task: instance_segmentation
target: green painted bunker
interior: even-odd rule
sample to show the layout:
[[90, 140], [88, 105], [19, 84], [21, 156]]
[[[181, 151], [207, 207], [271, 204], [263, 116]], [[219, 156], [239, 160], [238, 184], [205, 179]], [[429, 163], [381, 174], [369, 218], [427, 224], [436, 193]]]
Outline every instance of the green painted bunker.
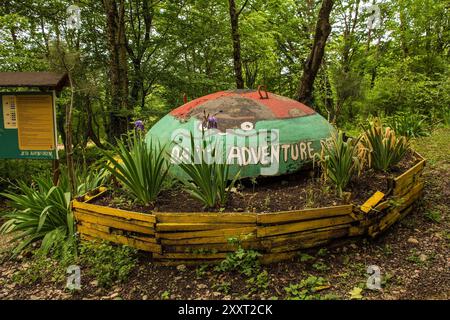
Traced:
[[[252, 177], [274, 175], [280, 175], [297, 171], [312, 163], [315, 154], [321, 151], [321, 142], [333, 134], [334, 128], [320, 115], [312, 109], [297, 101], [258, 89], [259, 90], [234, 90], [217, 92], [195, 99], [173, 110], [152, 127], [147, 136], [147, 140], [156, 139], [168, 149], [173, 165], [174, 173], [180, 173], [177, 163], [190, 160], [192, 141], [195, 148], [199, 148], [205, 140], [207, 146], [204, 150], [214, 151], [215, 159], [230, 164], [230, 173], [240, 172], [240, 177]], [[205, 155], [202, 161], [208, 161]]]

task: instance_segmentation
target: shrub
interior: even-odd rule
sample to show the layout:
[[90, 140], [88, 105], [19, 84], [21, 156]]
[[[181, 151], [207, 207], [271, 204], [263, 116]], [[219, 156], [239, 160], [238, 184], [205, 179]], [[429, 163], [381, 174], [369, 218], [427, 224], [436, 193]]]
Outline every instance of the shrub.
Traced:
[[[102, 168], [98, 170], [93, 170], [87, 167], [83, 166], [84, 167], [75, 167], [75, 182], [76, 188], [74, 197], [80, 196], [85, 194], [90, 191], [95, 189], [100, 186], [106, 183], [107, 180], [110, 175], [106, 169]], [[59, 185], [65, 190], [69, 190], [69, 182], [67, 173], [62, 169], [62, 174], [60, 178]]]
[[370, 125], [365, 131], [362, 135], [362, 142], [368, 151], [367, 154], [369, 165], [369, 167], [386, 172], [393, 166], [399, 162], [405, 155], [409, 148], [409, 143], [405, 137], [397, 137], [394, 131], [388, 127], [384, 128], [380, 121], [377, 117]]
[[159, 146], [155, 146], [151, 140], [148, 144], [138, 133], [128, 135], [125, 141], [117, 140], [117, 146], [112, 148], [114, 156], [104, 150], [104, 155], [110, 161], [103, 166], [107, 170], [125, 186], [136, 198], [136, 199], [144, 204], [148, 204], [155, 201], [161, 189], [169, 168], [169, 163], [164, 154], [164, 149]]
[[388, 123], [390, 127], [394, 130], [396, 134], [410, 138], [420, 137], [429, 135], [427, 120], [426, 116], [417, 113], [409, 112], [399, 112], [393, 116], [388, 118]]
[[215, 267], [216, 271], [224, 272], [233, 271], [237, 271], [247, 276], [250, 276], [258, 271], [260, 266], [259, 259], [261, 254], [254, 250], [248, 250], [244, 249], [241, 245], [240, 240], [231, 237], [228, 241], [232, 244], [237, 244], [237, 248], [235, 252], [229, 253], [225, 259], [220, 262], [220, 264]]
[[[218, 160], [219, 156], [216, 153], [216, 148], [211, 149], [211, 160], [207, 161], [207, 144], [204, 138], [198, 152], [193, 151], [196, 150], [193, 136], [191, 135], [191, 148], [190, 161], [179, 163], [180, 167], [189, 178], [183, 179], [182, 182], [189, 193], [196, 199], [203, 203], [206, 208], [225, 207], [230, 192], [239, 176], [239, 171], [235, 176], [230, 179], [229, 172], [229, 165]], [[200, 159], [195, 158], [196, 153]]]
[[13, 192], [7, 192], [0, 194], [10, 200], [10, 204], [14, 211], [1, 213], [1, 217], [8, 219], [0, 228], [0, 233], [16, 233], [12, 241], [20, 240], [19, 244], [13, 249], [13, 255], [17, 254], [32, 243], [42, 239], [40, 250], [46, 254], [52, 247], [57, 247], [65, 241], [72, 241], [74, 238], [74, 220], [70, 208], [71, 194], [60, 186], [54, 186], [50, 178], [35, 178], [35, 184], [30, 187], [24, 182], [19, 181], [17, 186], [22, 194], [17, 194]]
[[80, 246], [80, 261], [89, 268], [88, 274], [95, 277], [100, 287], [110, 287], [116, 282], [121, 282], [127, 279], [127, 278], [136, 265], [137, 261], [135, 257], [136, 251], [132, 248], [125, 246], [113, 246], [104, 242], [100, 243], [92, 242], [83, 242]]
[[319, 164], [322, 169], [322, 173], [325, 180], [330, 179], [335, 185], [340, 195], [351, 180], [354, 174], [360, 172], [363, 166], [361, 159], [363, 159], [361, 146], [359, 143], [359, 139], [355, 140], [349, 137], [345, 142], [343, 132], [339, 131], [336, 135], [326, 141], [322, 142], [322, 149], [321, 154], [317, 156]]

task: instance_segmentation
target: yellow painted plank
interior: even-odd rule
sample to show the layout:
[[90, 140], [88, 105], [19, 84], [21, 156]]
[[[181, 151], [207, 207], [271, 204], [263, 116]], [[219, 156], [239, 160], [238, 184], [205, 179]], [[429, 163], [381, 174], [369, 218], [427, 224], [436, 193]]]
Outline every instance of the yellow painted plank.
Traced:
[[330, 237], [331, 238], [335, 233], [339, 234], [348, 232], [348, 228], [352, 225], [348, 224], [343, 224], [345, 225], [341, 225], [312, 230], [293, 233], [276, 235], [268, 237], [260, 238], [260, 240], [265, 249], [269, 249], [273, 246], [281, 245], [290, 242], [295, 242], [302, 241], [310, 239], [322, 239]]
[[305, 249], [320, 246], [328, 243], [333, 239], [309, 239], [311, 240], [294, 243], [287, 244], [282, 246], [278, 246], [271, 249], [269, 253], [286, 252], [292, 252], [290, 251]]
[[131, 235], [127, 235], [127, 237], [139, 240], [145, 242], [153, 243], [157, 243], [157, 239], [153, 236], [138, 236], [133, 234]]
[[340, 206], [328, 207], [307, 209], [301, 210], [270, 213], [264, 213], [258, 214], [257, 219], [258, 224], [267, 224], [285, 222], [289, 222], [309, 220], [337, 216], [342, 216], [347, 215], [351, 213], [354, 205], [342, 205]]
[[256, 227], [244, 227], [242, 228], [237, 228], [223, 229], [202, 231], [182, 232], [164, 233], [166, 232], [157, 232], [156, 235], [157, 238], [166, 239], [185, 239], [194, 238], [215, 237], [220, 236], [235, 237], [244, 235], [251, 234], [251, 233], [256, 234]]
[[106, 193], [109, 190], [105, 187], [101, 186], [99, 187], [93, 191], [89, 192], [79, 198], [83, 199], [82, 200], [82, 202], [89, 203], [87, 202], [91, 202], [96, 199], [97, 199]]
[[104, 215], [100, 213], [77, 208], [72, 210], [74, 211], [72, 212], [77, 212], [85, 214], [103, 218], [105, 219], [112, 220], [120, 222], [127, 223], [139, 226], [145, 227], [151, 229], [155, 229], [155, 223], [125, 218], [124, 218], [117, 216]]
[[219, 263], [224, 259], [208, 260], [199, 260], [201, 259], [195, 260], [180, 260], [160, 259], [154, 259], [153, 263], [158, 266], [163, 266], [165, 267], [170, 266], [185, 265], [194, 266], [207, 264], [208, 265], [214, 265]]
[[279, 225], [267, 226], [258, 226], [257, 231], [257, 237], [264, 237], [282, 234], [292, 233], [297, 232], [316, 229], [335, 226], [339, 225], [346, 224], [353, 222], [353, 218], [349, 216], [337, 216], [339, 217], [327, 218], [323, 219], [311, 220], [300, 222]]
[[420, 182], [412, 188], [408, 193], [401, 198], [397, 200], [400, 204], [398, 208], [401, 211], [408, 207], [415, 201], [419, 198], [420, 198], [422, 190], [423, 190], [424, 184], [423, 182]]
[[194, 260], [199, 259], [203, 260], [216, 259], [222, 259], [226, 258], [227, 254], [227, 253], [202, 254], [190, 253], [168, 253], [164, 252], [163, 254], [155, 254], [152, 256], [156, 259], [177, 259]]
[[426, 161], [424, 160], [422, 160], [414, 166], [413, 167], [394, 179], [395, 185], [394, 187], [398, 185], [403, 181], [423, 170]]
[[[167, 245], [163, 244], [162, 246], [164, 252], [181, 253], [200, 252], [204, 251], [213, 252], [234, 252], [238, 248], [238, 244], [222, 243], [216, 243], [214, 244], [194, 244], [172, 245]], [[259, 249], [258, 242], [247, 243], [241, 243], [241, 246], [246, 249]]]
[[376, 191], [363, 205], [362, 204], [360, 208], [363, 212], [367, 213], [384, 198], [385, 194], [379, 191]]
[[191, 223], [195, 221], [197, 223], [250, 223], [256, 223], [256, 213], [200, 213], [195, 212], [191, 213], [159, 213], [157, 212], [155, 213], [158, 223]]
[[131, 219], [148, 222], [152, 223], [156, 223], [155, 215], [151, 214], [147, 214], [129, 211], [109, 207], [80, 202], [75, 199], [72, 203], [72, 207], [76, 209], [77, 208], [82, 209], [100, 214], [127, 219]]
[[206, 230], [227, 229], [231, 228], [250, 227], [254, 227], [254, 224], [241, 224], [227, 223], [229, 224], [223, 223], [159, 223], [155, 225], [158, 232], [165, 232], [188, 231], [199, 231]]
[[404, 184], [400, 185], [393, 189], [393, 195], [396, 197], [400, 197], [406, 194], [407, 193], [418, 184], [424, 180], [420, 177], [413, 176], [413, 179], [409, 180], [408, 179], [408, 184]]
[[261, 241], [265, 251], [270, 252], [289, 251], [285, 248], [291, 248], [291, 250], [298, 249], [313, 247], [318, 243], [324, 241], [326, 242], [334, 239], [341, 238], [347, 236], [349, 232], [348, 228], [343, 229], [331, 230], [311, 235], [305, 236], [299, 236], [295, 238], [289, 239], [276, 239], [276, 238], [269, 241], [267, 240], [263, 240]]
[[[176, 245], [207, 244], [225, 244], [229, 243], [231, 236], [225, 235], [220, 236], [212, 237], [200, 237], [185, 239], [160, 239], [162, 245]], [[255, 234], [250, 235], [246, 234], [237, 237], [243, 241], [248, 240], [253, 240], [257, 238]]]
[[269, 264], [282, 261], [289, 260], [295, 258], [298, 254], [297, 250], [293, 252], [289, 252], [273, 253], [267, 253], [262, 255], [259, 259], [259, 261], [263, 264]]
[[358, 227], [351, 226], [348, 230], [348, 236], [350, 237], [357, 236], [365, 234], [366, 230], [366, 228], [362, 226], [358, 226]]
[[106, 233], [110, 233], [110, 227], [87, 222], [85, 221], [80, 221], [80, 224], [88, 228], [95, 229]]
[[125, 221], [127, 220], [121, 220], [112, 218], [108, 216], [104, 216], [92, 214], [88, 214], [83, 212], [75, 211], [74, 212], [75, 219], [78, 221], [87, 221], [85, 222], [106, 226], [111, 227], [117, 229], [135, 232], [146, 234], [153, 235], [155, 234], [155, 230], [151, 227], [138, 225], [133, 224], [131, 220]]
[[109, 234], [102, 232], [98, 230], [88, 228], [82, 225], [78, 225], [78, 231], [82, 234], [112, 242], [127, 245], [136, 249], [151, 252], [158, 253], [162, 253], [161, 246], [158, 244], [150, 243], [146, 242], [120, 235], [114, 234]]
[[386, 209], [390, 206], [390, 202], [391, 201], [387, 200], [385, 201], [384, 201], [376, 205], [373, 209], [373, 211], [378, 212], [379, 212]]

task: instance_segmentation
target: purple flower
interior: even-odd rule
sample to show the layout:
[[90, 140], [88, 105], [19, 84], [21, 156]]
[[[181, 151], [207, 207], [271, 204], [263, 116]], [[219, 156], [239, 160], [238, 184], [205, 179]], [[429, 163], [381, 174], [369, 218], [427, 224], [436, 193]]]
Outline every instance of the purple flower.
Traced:
[[209, 118], [208, 116], [207, 123], [207, 127], [208, 129], [215, 128], [216, 130], [217, 126], [217, 118], [214, 116], [210, 116]]
[[134, 125], [136, 130], [140, 131], [144, 131], [144, 124], [142, 120], [139, 120], [135, 121]]

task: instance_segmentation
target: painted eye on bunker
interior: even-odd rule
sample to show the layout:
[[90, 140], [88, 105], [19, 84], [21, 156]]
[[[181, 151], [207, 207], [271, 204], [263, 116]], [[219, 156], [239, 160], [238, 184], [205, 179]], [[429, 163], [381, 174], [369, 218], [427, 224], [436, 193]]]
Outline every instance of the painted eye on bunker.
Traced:
[[253, 123], [249, 122], [243, 122], [241, 125], [241, 129], [245, 131], [247, 131], [252, 130], [254, 126], [253, 127]]

